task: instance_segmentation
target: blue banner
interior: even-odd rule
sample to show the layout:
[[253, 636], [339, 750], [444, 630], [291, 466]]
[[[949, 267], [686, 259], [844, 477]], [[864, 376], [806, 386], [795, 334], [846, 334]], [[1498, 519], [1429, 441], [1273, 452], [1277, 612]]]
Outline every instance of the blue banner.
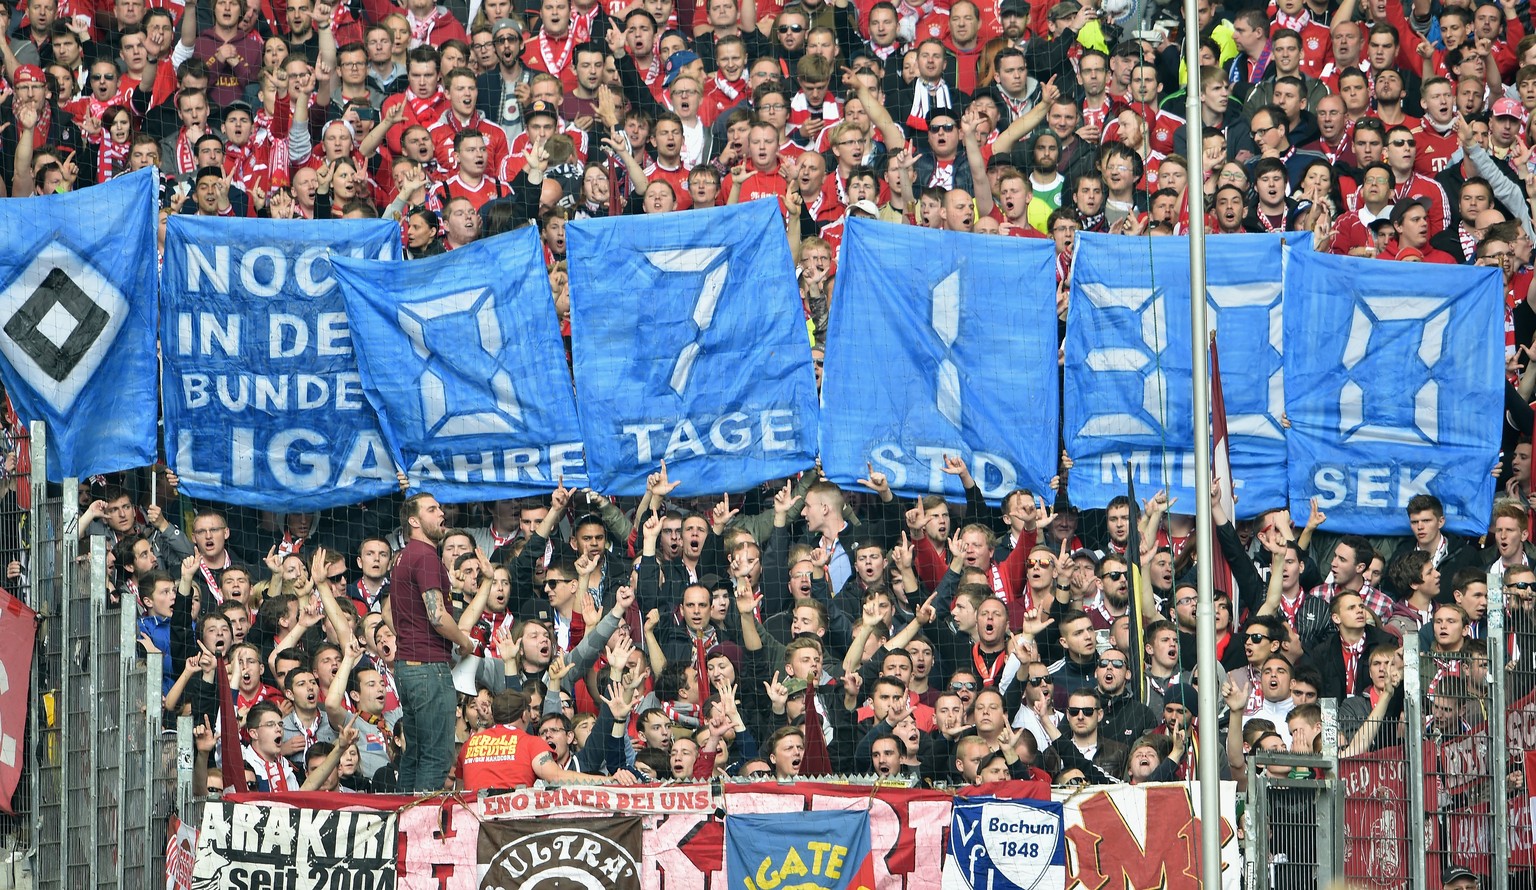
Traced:
[[[1184, 511], [1193, 512], [1194, 439], [1188, 239], [1183, 237], [1132, 238], [1083, 233], [1076, 244], [1065, 352], [1064, 441], [1075, 464], [1068, 486], [1073, 504], [1099, 508], [1127, 490], [1126, 474], [1134, 472], [1136, 484], [1148, 496], [1164, 488]], [[1285, 249], [1281, 235], [1223, 235], [1206, 241], [1208, 326], [1218, 334], [1229, 431], [1229, 445], [1239, 517], [1251, 516], [1286, 504], [1282, 314]]]
[[559, 480], [585, 484], [581, 439], [571, 382], [537, 228], [527, 227], [426, 259], [396, 262], [332, 258], [357, 344], [364, 391], [376, 412], [394, 460], [406, 470], [413, 489], [426, 489], [447, 503], [525, 496], [553, 490]]
[[156, 298], [156, 218], [158, 177], [148, 170], [73, 193], [0, 201], [0, 338], [0, 373], [17, 415], [24, 421], [43, 420], [48, 426], [47, 477], [52, 481], [146, 466], [156, 461], [156, 414], [158, 370], [155, 354]]
[[572, 221], [566, 231], [570, 276], [575, 380], [591, 485], [606, 494], [643, 494], [647, 475], [665, 458], [679, 497], [737, 491], [808, 468], [816, 457], [817, 396], [804, 316], [777, 202], [761, 200], [741, 205], [676, 214]]
[[849, 487], [872, 470], [885, 473], [894, 491], [908, 497], [939, 493], [956, 500], [964, 496], [958, 478], [943, 473], [945, 455], [962, 457], [985, 497], [995, 501], [1021, 486], [1044, 492], [1057, 469], [1058, 408], [1054, 249], [1051, 242], [982, 237], [858, 219], [847, 220], [829, 322], [820, 439], [823, 473], [832, 481]]
[[874, 871], [871, 856], [869, 812], [859, 811], [792, 812], [768, 814], [729, 814], [725, 820], [726, 885], [734, 890], [769, 890], [791, 888], [798, 890], [867, 890], [874, 887]]
[[393, 221], [268, 221], [176, 215], [168, 223], [162, 284], [162, 345], [166, 450], [187, 495], [267, 510], [306, 511], [352, 504], [398, 490], [395, 473], [373, 409], [364, 395], [342, 297], [327, 252], [358, 258], [399, 259], [400, 229]]
[[1448, 531], [1471, 535], [1484, 534], [1490, 519], [1504, 405], [1503, 282], [1497, 269], [1387, 262], [1298, 252], [1290, 258], [1285, 326], [1287, 341], [1307, 345], [1286, 354], [1290, 502], [1295, 515], [1305, 515], [1312, 496], [1329, 516], [1327, 529], [1360, 534], [1399, 535], [1408, 532], [1406, 505], [1416, 493], [1435, 494], [1443, 503]]
[[1057, 890], [1065, 885], [1066, 865], [1062, 804], [1048, 801], [1002, 799], [990, 797], [958, 797], [952, 807], [949, 846], [943, 869], [942, 890]]

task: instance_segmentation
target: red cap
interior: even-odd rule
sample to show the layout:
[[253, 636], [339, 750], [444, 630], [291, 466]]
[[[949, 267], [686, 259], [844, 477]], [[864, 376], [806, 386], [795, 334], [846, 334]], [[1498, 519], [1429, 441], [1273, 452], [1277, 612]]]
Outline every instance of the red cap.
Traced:
[[12, 85], [17, 86], [30, 83], [46, 83], [44, 72], [40, 67], [29, 64], [17, 66], [12, 75]]
[[1494, 102], [1491, 109], [1493, 117], [1507, 116], [1525, 122], [1527, 118], [1526, 111], [1519, 102], [1511, 98], [1505, 97]]

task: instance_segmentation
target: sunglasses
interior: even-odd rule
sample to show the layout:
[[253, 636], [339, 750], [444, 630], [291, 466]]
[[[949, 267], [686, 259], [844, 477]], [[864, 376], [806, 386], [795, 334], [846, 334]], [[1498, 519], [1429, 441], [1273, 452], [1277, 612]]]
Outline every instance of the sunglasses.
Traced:
[[1108, 580], [1115, 580], [1117, 581], [1125, 578], [1129, 574], [1125, 571], [1111, 571], [1105, 573], [1103, 577]]
[[1090, 716], [1097, 712], [1097, 707], [1084, 707], [1070, 706], [1066, 709], [1069, 716], [1079, 717]]
[[1247, 635], [1247, 641], [1257, 645], [1271, 640], [1271, 638], [1264, 634], [1251, 633]]
[[544, 583], [545, 589], [551, 589], [560, 584], [569, 583], [575, 579], [557, 579], [546, 579]]
[[[930, 132], [951, 132], [955, 131], [957, 127], [954, 123], [949, 124], [930, 124], [929, 127]], [[1035, 561], [1031, 561], [1033, 565]]]
[[950, 684], [951, 690], [962, 691], [976, 691], [977, 685], [975, 682], [957, 681]]
[[1126, 667], [1127, 662], [1123, 659], [1100, 659], [1097, 666], [1101, 668], [1108, 667], [1118, 669], [1122, 669]]
[[1529, 591], [1536, 590], [1536, 582], [1507, 582], [1505, 587], [1515, 590], [1522, 590]]
[[1027, 684], [1031, 687], [1038, 687], [1049, 684], [1054, 684], [1048, 676], [1041, 676], [1039, 677], [1032, 677], [1027, 680]]
[[1067, 787], [1085, 787], [1088, 783], [1085, 777], [1074, 777], [1067, 780], [1062, 784]]
[[805, 30], [805, 26], [796, 24], [790, 25], [781, 25], [777, 27], [778, 34], [799, 33]]
[[1054, 566], [1054, 560], [1049, 558], [1032, 558], [1028, 561], [1028, 565], [1031, 567], [1049, 568]]

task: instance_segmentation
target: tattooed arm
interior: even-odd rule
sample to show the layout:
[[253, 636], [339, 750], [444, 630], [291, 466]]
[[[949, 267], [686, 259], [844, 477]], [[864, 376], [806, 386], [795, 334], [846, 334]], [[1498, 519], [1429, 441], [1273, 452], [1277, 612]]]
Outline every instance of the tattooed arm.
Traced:
[[424, 591], [422, 595], [427, 619], [437, 633], [444, 638], [454, 643], [464, 652], [471, 652], [474, 648], [474, 642], [464, 630], [460, 628], [452, 616], [451, 609], [445, 605], [441, 591], [435, 588]]

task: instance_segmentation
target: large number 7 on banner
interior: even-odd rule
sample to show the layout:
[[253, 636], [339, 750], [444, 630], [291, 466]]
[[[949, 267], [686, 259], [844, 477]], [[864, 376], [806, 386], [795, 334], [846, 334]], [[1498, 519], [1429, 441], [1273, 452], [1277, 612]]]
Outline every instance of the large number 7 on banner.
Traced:
[[[645, 255], [647, 260], [658, 269], [671, 273], [696, 273], [709, 268], [728, 249], [724, 246], [714, 247], [699, 247], [674, 250], [648, 251]], [[710, 327], [728, 275], [729, 261], [723, 262], [707, 273], [692, 314], [692, 319], [700, 335]], [[683, 347], [675, 360], [670, 378], [670, 386], [675, 393], [682, 396], [694, 364], [702, 348], [696, 338]]]

